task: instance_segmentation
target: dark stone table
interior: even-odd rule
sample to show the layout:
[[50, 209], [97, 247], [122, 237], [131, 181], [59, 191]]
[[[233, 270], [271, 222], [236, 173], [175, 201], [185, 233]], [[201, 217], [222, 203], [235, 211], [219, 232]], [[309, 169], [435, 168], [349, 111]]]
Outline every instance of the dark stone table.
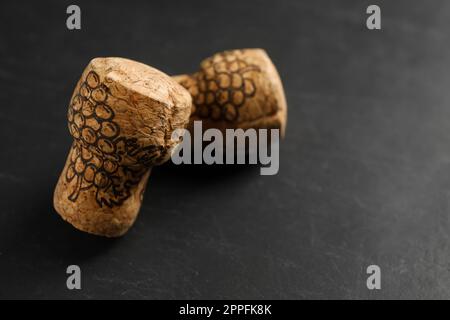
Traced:
[[[52, 5], [31, 1], [6, 1], [0, 12], [0, 298], [253, 298], [257, 299], [338, 298], [450, 298], [450, 72], [450, 3], [446, 1], [376, 1], [382, 11], [382, 31], [369, 31], [365, 25], [368, 1], [249, 1], [227, 0], [201, 3], [185, 1], [132, 2], [76, 1], [82, 10], [82, 30], [70, 31], [65, 27], [67, 1], [53, 1]], [[78, 232], [54, 213], [51, 196], [71, 142], [66, 123], [67, 104], [77, 80], [89, 60], [97, 56], [122, 56], [147, 63], [171, 74], [195, 71], [200, 60], [219, 50], [246, 47], [265, 47], [278, 68], [284, 82], [289, 108], [287, 136], [281, 146], [279, 175], [261, 177], [257, 166], [176, 166], [171, 163], [153, 170], [138, 221], [126, 236], [113, 241]], [[82, 291], [66, 290], [66, 268], [73, 263], [82, 268]], [[381, 267], [382, 290], [366, 289], [366, 267], [373, 264]]]

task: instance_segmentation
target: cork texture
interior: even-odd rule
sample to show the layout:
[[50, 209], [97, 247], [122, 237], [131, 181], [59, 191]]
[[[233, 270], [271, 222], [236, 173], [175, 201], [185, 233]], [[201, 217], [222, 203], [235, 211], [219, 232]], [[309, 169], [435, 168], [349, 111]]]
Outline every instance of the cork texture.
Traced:
[[193, 105], [190, 120], [189, 129], [192, 130], [194, 120], [201, 120], [204, 128], [216, 128], [223, 131], [229, 128], [234, 129], [239, 128], [246, 129], [250, 128], [259, 129], [279, 129], [282, 138], [285, 132], [287, 117], [287, 105], [281, 80], [275, 67], [268, 55], [263, 49], [241, 49], [221, 52], [203, 60], [200, 65], [200, 70], [192, 74], [175, 76], [173, 77], [189, 91], [193, 99]]
[[113, 237], [123, 235], [134, 222], [141, 206], [144, 191], [152, 166], [162, 164], [170, 158], [171, 151], [178, 141], [171, 141], [172, 131], [185, 128], [189, 120], [191, 108], [191, 97], [187, 91], [170, 77], [153, 68], [131, 60], [120, 58], [96, 58], [91, 61], [84, 71], [74, 91], [68, 110], [68, 129], [74, 139], [65, 165], [56, 187], [54, 195], [54, 207], [61, 217], [80, 230], [99, 235]]

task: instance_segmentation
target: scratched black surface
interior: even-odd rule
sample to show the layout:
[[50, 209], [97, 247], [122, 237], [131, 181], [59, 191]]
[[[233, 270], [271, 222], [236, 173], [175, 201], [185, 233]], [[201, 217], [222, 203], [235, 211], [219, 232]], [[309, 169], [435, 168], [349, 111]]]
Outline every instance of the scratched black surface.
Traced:
[[[450, 298], [450, 73], [450, 3], [446, 1], [376, 1], [382, 8], [382, 31], [368, 31], [365, 27], [367, 1], [228, 1], [198, 3], [162, 1], [121, 3], [78, 1], [82, 9], [82, 31], [68, 31], [65, 26], [67, 2], [7, 1], [0, 8], [0, 298], [189, 298], [288, 299], [307, 298]], [[194, 71], [201, 59], [219, 50], [245, 47], [263, 47], [269, 52], [283, 79], [289, 106], [289, 120], [286, 140], [281, 145], [279, 175], [261, 177], [257, 167], [196, 167], [167, 165], [154, 169], [138, 221], [125, 237], [113, 241], [80, 233], [61, 220], [52, 207], [52, 192], [66, 157], [71, 140], [66, 127], [67, 104], [75, 84], [88, 61], [95, 56], [122, 56], [148, 63], [171, 74]], [[65, 288], [66, 266], [77, 263], [82, 269], [82, 291], [70, 291]], [[382, 267], [382, 290], [367, 291], [365, 268], [372, 263]]]

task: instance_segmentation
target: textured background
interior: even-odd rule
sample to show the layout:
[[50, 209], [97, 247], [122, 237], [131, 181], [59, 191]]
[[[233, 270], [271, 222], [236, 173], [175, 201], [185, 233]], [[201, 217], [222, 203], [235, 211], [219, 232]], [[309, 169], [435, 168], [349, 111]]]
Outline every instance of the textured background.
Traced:
[[[250, 1], [230, 0], [201, 2], [181, 1], [123, 2], [77, 1], [82, 10], [82, 31], [68, 31], [65, 26], [67, 2], [9, 1], [0, 5], [0, 298], [420, 298], [450, 298], [450, 134], [450, 73], [450, 3], [446, 1], [376, 1], [382, 10], [382, 31], [370, 31], [365, 28], [367, 1]], [[125, 237], [113, 241], [78, 232], [61, 220], [52, 207], [52, 193], [72, 140], [66, 128], [67, 104], [77, 80], [90, 59], [97, 56], [122, 56], [148, 63], [171, 74], [195, 71], [200, 60], [219, 50], [245, 47], [262, 47], [268, 51], [283, 78], [289, 107], [287, 138], [281, 145], [279, 175], [260, 176], [258, 167], [161, 166], [153, 171], [138, 221]], [[82, 291], [67, 291], [65, 268], [71, 263], [82, 266]], [[382, 290], [367, 291], [365, 268], [372, 263], [382, 268]]]

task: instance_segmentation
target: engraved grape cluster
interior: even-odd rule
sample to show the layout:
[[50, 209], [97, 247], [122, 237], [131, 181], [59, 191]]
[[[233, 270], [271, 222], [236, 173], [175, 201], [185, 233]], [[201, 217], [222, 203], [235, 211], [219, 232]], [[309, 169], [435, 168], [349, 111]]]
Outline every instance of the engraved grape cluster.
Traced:
[[119, 136], [121, 127], [114, 121], [115, 113], [108, 103], [109, 88], [101, 82], [98, 73], [90, 71], [80, 86], [78, 91], [73, 97], [69, 107], [68, 114], [69, 131], [74, 138], [66, 175], [67, 182], [75, 181], [73, 191], [69, 196], [69, 200], [76, 201], [81, 191], [94, 188], [96, 192], [96, 200], [100, 207], [104, 204], [108, 206], [119, 205], [130, 196], [130, 188], [138, 183], [143, 175], [147, 170], [146, 165], [159, 154], [157, 148], [153, 146], [142, 148], [138, 145], [136, 139], [128, 139]]
[[239, 109], [244, 105], [247, 99], [253, 97], [256, 91], [256, 87], [254, 82], [249, 73], [253, 71], [260, 72], [259, 67], [248, 63], [232, 52], [225, 52], [217, 54], [203, 61], [201, 65], [201, 70], [193, 75], [194, 81], [182, 83], [190, 92], [193, 98], [194, 106], [192, 114], [204, 118], [209, 118], [217, 121], [221, 120], [234, 121], [239, 118]]

